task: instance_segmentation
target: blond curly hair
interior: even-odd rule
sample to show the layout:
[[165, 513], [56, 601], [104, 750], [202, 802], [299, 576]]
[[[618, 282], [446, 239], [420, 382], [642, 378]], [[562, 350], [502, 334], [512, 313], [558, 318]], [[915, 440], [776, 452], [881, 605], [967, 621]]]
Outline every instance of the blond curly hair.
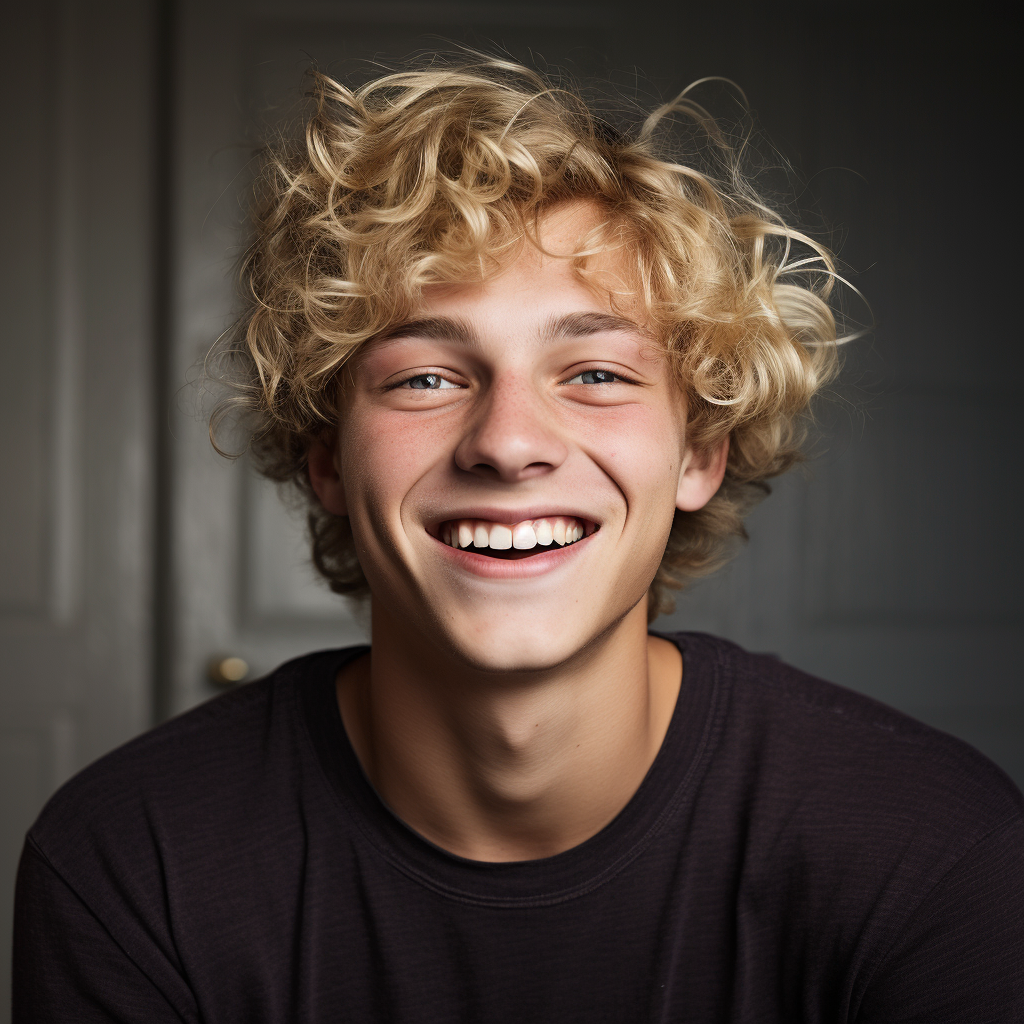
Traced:
[[828, 250], [785, 224], [756, 194], [742, 174], [737, 149], [686, 92], [628, 132], [591, 110], [577, 89], [507, 60], [477, 57], [391, 73], [355, 90], [312, 71], [311, 106], [300, 137], [266, 147], [252, 212], [253, 237], [243, 259], [246, 308], [220, 345], [230, 364], [230, 394], [210, 420], [213, 443], [228, 411], [243, 410], [247, 447], [262, 474], [298, 488], [308, 511], [313, 561], [335, 592], [356, 597], [368, 592], [347, 519], [323, 510], [311, 489], [305, 463], [310, 442], [337, 424], [339, 372], [358, 347], [406, 317], [427, 285], [482, 280], [535, 236], [538, 215], [559, 202], [587, 199], [606, 213], [602, 223], [569, 258], [582, 276], [593, 254], [614, 248], [630, 254], [632, 302], [639, 301], [688, 400], [688, 441], [701, 451], [731, 439], [724, 483], [700, 511], [678, 512], [649, 596], [649, 618], [672, 609], [670, 590], [721, 565], [744, 532], [743, 517], [768, 490], [766, 480], [787, 470], [801, 457], [810, 400], [837, 370], [837, 329], [828, 298], [837, 276]]

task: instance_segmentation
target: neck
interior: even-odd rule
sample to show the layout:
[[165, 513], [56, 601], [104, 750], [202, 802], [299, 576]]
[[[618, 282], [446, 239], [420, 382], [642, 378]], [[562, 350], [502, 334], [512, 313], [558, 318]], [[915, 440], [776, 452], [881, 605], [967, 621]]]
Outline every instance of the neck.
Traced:
[[364, 771], [390, 809], [421, 835], [450, 852], [475, 860], [500, 861], [526, 860], [553, 855], [585, 841], [612, 820], [635, 793], [660, 748], [676, 701], [682, 669], [681, 656], [673, 644], [647, 635], [644, 602], [570, 662], [539, 672], [506, 674], [482, 672], [432, 650], [429, 660], [422, 657], [423, 646], [385, 615], [374, 611], [371, 654], [343, 669], [338, 678], [338, 698], [344, 724]]

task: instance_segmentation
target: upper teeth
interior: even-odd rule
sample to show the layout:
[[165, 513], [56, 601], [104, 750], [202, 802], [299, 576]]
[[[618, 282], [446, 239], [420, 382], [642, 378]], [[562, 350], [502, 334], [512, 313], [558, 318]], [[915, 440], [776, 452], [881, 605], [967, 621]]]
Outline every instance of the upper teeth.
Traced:
[[496, 550], [519, 549], [530, 549], [538, 545], [549, 545], [553, 543], [563, 546], [581, 539], [588, 533], [587, 527], [579, 520], [569, 517], [555, 517], [530, 520], [508, 525], [472, 519], [457, 519], [443, 524], [440, 533], [443, 542], [455, 548], [465, 548], [471, 546], [478, 548], [489, 547]]

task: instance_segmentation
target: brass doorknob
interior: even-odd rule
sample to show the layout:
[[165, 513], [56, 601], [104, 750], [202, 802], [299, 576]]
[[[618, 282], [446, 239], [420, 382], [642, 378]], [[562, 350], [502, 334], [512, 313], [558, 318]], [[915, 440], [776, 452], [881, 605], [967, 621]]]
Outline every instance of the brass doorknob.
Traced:
[[250, 669], [248, 663], [240, 657], [234, 656], [216, 656], [208, 662], [207, 673], [209, 681], [219, 686], [230, 686], [240, 683], [248, 676]]

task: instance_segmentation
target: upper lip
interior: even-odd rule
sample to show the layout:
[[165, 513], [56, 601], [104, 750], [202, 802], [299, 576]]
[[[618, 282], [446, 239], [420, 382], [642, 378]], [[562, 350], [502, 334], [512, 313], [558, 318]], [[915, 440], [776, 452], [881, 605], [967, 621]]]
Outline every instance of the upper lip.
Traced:
[[593, 515], [563, 505], [553, 504], [536, 504], [527, 507], [512, 509], [495, 506], [476, 506], [454, 509], [430, 518], [426, 525], [428, 531], [434, 536], [442, 523], [463, 519], [474, 519], [512, 526], [521, 522], [545, 518], [570, 517], [599, 526], [601, 521]]

